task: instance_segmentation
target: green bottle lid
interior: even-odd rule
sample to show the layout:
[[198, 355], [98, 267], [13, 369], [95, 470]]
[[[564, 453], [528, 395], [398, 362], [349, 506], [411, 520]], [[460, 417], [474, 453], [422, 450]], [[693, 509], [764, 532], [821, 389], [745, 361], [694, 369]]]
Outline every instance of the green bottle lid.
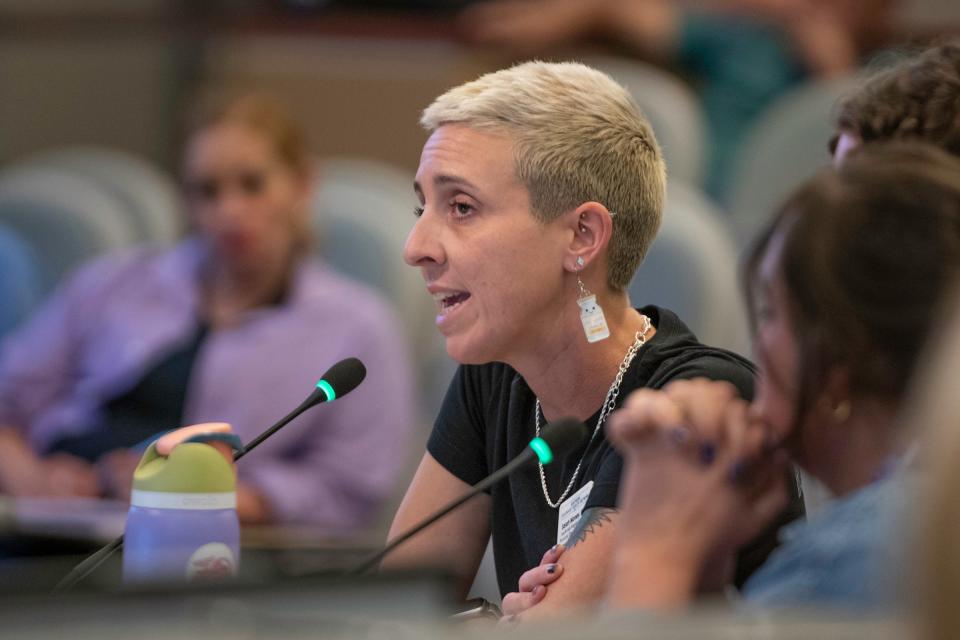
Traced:
[[168, 456], [163, 456], [156, 451], [156, 443], [151, 444], [144, 454], [134, 473], [133, 480], [133, 490], [140, 491], [180, 493], [212, 493], [233, 492], [236, 488], [235, 469], [222, 453], [212, 446], [203, 442], [192, 442], [188, 441], [175, 445]]

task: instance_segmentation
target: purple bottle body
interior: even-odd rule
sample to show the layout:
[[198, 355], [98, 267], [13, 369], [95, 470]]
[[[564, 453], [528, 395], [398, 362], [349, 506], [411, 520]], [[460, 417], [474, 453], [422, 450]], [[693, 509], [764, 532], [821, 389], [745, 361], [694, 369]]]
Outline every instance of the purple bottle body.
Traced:
[[198, 582], [224, 580], [236, 575], [239, 563], [240, 545], [239, 524], [235, 508], [159, 508], [134, 505], [129, 508], [124, 535], [123, 568], [124, 581], [128, 583], [185, 582]]

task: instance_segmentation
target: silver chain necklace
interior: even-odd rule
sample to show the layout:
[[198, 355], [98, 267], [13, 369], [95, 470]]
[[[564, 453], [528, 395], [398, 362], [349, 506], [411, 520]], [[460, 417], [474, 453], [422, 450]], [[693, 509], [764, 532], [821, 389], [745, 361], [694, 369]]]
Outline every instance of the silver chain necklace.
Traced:
[[[631, 363], [639, 350], [646, 342], [646, 335], [652, 325], [648, 317], [643, 315], [644, 324], [636, 334], [634, 343], [629, 347], [612, 384], [608, 391], [594, 430], [566, 488], [555, 502], [550, 499], [545, 477], [544, 465], [538, 462], [540, 478], [544, 496], [548, 505], [552, 508], [556, 509], [562, 504], [575, 484], [580, 468], [591, 445], [601, 428], [607, 416], [612, 410], [615, 405], [623, 378]], [[540, 402], [537, 397], [535, 405], [535, 435], [539, 438], [541, 427], [540, 417], [541, 413]]]

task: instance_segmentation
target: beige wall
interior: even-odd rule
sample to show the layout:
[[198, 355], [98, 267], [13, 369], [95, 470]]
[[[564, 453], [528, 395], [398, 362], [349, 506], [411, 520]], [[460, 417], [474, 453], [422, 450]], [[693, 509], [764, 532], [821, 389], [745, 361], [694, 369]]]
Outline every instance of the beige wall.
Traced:
[[[443, 90], [508, 62], [507, 58], [489, 58], [461, 47], [438, 26], [428, 38], [339, 38], [325, 31], [306, 36], [311, 27], [324, 28], [323, 19], [298, 30], [299, 35], [278, 35], [267, 27], [246, 35], [214, 35], [207, 38], [203, 60], [184, 50], [185, 38], [170, 32], [170, 0], [0, 0], [0, 166], [41, 149], [70, 144], [100, 144], [139, 153], [169, 169], [175, 164], [174, 121], [185, 95], [198, 81], [217, 86], [257, 86], [278, 93], [305, 124], [313, 148], [321, 155], [365, 156], [389, 162], [413, 173], [425, 135], [416, 123], [421, 109]], [[960, 20], [960, 3], [956, 0], [903, 0], [904, 10], [919, 22]], [[380, 19], [379, 31], [392, 32]]]
[[40, 38], [7, 38], [0, 40], [0, 164], [42, 149], [71, 144], [100, 144], [135, 152], [157, 161], [167, 160], [169, 152], [169, 126], [173, 95], [173, 54], [170, 41], [164, 37], [125, 37], [121, 35], [108, 37], [45, 36]]
[[204, 77], [211, 86], [253, 86], [269, 90], [284, 98], [306, 127], [312, 147], [321, 155], [357, 155], [383, 160], [414, 173], [426, 134], [418, 125], [419, 114], [434, 98], [445, 90], [496, 66], [494, 62], [442, 41], [380, 40], [370, 38], [359, 41], [329, 37], [227, 37], [216, 39], [209, 47]]
[[177, 39], [170, 27], [170, 0], [0, 0], [0, 165], [37, 151], [66, 144], [94, 144], [112, 146], [141, 154], [156, 161], [169, 161], [169, 128], [179, 85]]
[[175, 37], [155, 30], [149, 33], [42, 34], [0, 40], [0, 165], [42, 149], [70, 144], [99, 144], [136, 152], [172, 170], [175, 160], [176, 115], [186, 95], [196, 86], [262, 89], [277, 94], [305, 126], [312, 148], [320, 155], [362, 156], [383, 160], [413, 173], [426, 134], [418, 126], [419, 113], [431, 100], [446, 89], [502, 64], [440, 40], [373, 39], [353, 40], [327, 36], [215, 36], [206, 40], [202, 64], [184, 70], [184, 56]]

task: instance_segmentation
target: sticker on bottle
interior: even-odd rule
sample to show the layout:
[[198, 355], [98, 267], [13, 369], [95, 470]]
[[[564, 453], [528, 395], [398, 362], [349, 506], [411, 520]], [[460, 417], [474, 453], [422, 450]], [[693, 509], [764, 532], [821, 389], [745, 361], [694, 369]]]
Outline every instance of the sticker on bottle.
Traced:
[[206, 544], [198, 548], [189, 558], [186, 569], [187, 582], [216, 582], [235, 576], [237, 572], [237, 564], [231, 549], [225, 544], [217, 542]]
[[594, 482], [589, 480], [584, 486], [562, 503], [559, 508], [557, 536], [557, 544], [565, 544], [575, 529], [591, 492]]

